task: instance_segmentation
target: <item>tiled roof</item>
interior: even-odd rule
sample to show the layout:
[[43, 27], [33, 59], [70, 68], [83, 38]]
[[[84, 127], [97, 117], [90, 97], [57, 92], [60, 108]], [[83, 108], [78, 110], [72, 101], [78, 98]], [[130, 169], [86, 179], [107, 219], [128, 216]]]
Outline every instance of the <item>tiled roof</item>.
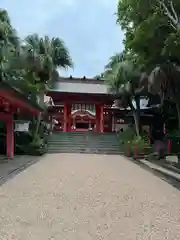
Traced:
[[55, 83], [53, 87], [49, 91], [65, 92], [74, 93], [83, 93], [100, 94], [108, 94], [108, 87], [103, 80], [88, 79], [72, 78], [60, 78], [58, 82]]

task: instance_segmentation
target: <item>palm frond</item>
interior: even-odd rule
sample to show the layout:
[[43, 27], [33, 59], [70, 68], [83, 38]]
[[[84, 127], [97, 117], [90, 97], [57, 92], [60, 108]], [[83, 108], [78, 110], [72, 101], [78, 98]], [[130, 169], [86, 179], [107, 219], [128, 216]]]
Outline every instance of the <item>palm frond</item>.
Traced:
[[111, 56], [108, 63], [105, 67], [106, 70], [113, 69], [115, 69], [113, 68], [117, 66], [116, 65], [120, 63], [121, 61], [122, 63], [123, 57], [123, 53], [116, 53], [115, 55]]

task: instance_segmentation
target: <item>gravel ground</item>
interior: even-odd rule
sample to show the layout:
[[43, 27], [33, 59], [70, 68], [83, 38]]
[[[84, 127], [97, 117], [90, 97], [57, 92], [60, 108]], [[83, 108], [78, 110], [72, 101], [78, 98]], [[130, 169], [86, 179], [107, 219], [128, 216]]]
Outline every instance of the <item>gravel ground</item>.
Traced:
[[45, 157], [40, 161], [33, 165], [10, 180], [0, 187], [0, 240], [4, 239], [23, 240], [45, 240], [49, 239], [54, 240], [90, 240], [101, 240], [105, 239], [112, 240], [139, 240], [144, 239], [161, 240], [166, 239], [171, 240], [180, 240], [180, 192], [160, 179], [136, 165], [119, 156], [101, 155], [65, 154], [52, 154]]

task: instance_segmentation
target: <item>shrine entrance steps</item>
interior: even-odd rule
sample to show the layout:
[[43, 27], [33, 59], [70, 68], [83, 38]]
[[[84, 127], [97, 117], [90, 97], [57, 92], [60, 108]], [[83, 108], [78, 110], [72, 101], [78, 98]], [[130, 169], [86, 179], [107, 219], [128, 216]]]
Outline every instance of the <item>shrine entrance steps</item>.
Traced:
[[114, 133], [103, 133], [83, 132], [55, 132], [49, 137], [48, 146], [48, 153], [75, 153], [106, 154], [121, 154], [122, 152], [120, 149], [120, 143], [118, 138], [116, 134]]

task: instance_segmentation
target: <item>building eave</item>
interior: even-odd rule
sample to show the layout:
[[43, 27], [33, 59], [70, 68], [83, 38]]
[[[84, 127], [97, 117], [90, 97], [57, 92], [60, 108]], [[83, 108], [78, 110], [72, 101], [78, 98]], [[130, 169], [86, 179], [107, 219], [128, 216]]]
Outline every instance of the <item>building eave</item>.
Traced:
[[43, 107], [42, 109], [37, 103], [33, 102], [29, 99], [21, 92], [11, 86], [6, 82], [2, 81], [1, 83], [0, 81], [0, 97], [4, 98], [5, 99], [13, 105], [18, 107], [21, 108], [25, 109], [35, 114], [39, 114], [38, 113], [43, 111]]

